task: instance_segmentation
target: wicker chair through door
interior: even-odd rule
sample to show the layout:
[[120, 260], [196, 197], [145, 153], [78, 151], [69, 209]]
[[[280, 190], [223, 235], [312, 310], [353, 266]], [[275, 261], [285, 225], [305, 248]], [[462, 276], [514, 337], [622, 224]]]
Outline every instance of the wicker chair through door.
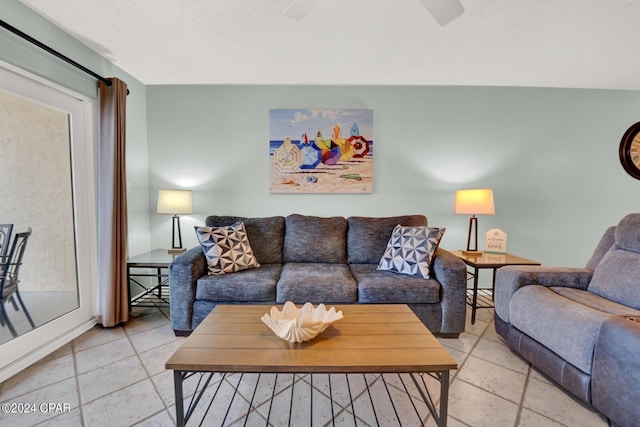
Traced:
[[11, 235], [13, 227], [13, 224], [0, 224], [0, 266], [4, 264], [10, 243]]
[[10, 301], [17, 312], [19, 310], [16, 299], [24, 312], [32, 328], [36, 327], [21, 297], [18, 289], [19, 279], [19, 273], [27, 242], [31, 234], [31, 227], [26, 232], [16, 233], [13, 239], [10, 250], [4, 261], [0, 266], [0, 325], [4, 326], [6, 324], [13, 336], [17, 337], [17, 332], [10, 320], [5, 309], [5, 304]]

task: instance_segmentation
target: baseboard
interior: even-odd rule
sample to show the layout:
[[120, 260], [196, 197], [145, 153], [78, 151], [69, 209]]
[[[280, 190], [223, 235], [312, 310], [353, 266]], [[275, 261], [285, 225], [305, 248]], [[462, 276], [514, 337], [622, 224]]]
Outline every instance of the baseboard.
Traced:
[[68, 343], [96, 325], [96, 319], [92, 318], [71, 330], [47, 342], [18, 360], [0, 369], [0, 383], [5, 381]]

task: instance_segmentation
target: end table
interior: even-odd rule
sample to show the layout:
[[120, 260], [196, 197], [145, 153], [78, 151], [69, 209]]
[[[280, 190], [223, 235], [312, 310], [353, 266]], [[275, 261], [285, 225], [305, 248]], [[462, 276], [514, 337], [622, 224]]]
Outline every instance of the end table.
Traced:
[[[177, 254], [169, 254], [167, 249], [156, 249], [151, 251], [129, 258], [127, 262], [127, 276], [129, 285], [128, 287], [130, 306], [153, 307], [169, 307], [168, 279], [169, 275], [168, 269], [171, 263]], [[132, 296], [131, 287], [132, 283], [140, 287], [142, 292]], [[145, 282], [143, 278], [153, 278], [149, 283]]]
[[[484, 308], [493, 308], [493, 297], [495, 289], [495, 282], [496, 270], [502, 267], [512, 265], [541, 265], [540, 262], [507, 253], [492, 253], [484, 252], [479, 255], [466, 255], [459, 251], [450, 251], [456, 256], [462, 260], [470, 269], [468, 272], [470, 280], [473, 277], [473, 287], [471, 297], [467, 296], [467, 304], [470, 305], [472, 310], [471, 323], [475, 324], [476, 313], [477, 309]], [[482, 269], [492, 269], [492, 281], [491, 296], [490, 300], [486, 295], [479, 295], [478, 282], [479, 271]], [[482, 305], [478, 305], [479, 296]]]

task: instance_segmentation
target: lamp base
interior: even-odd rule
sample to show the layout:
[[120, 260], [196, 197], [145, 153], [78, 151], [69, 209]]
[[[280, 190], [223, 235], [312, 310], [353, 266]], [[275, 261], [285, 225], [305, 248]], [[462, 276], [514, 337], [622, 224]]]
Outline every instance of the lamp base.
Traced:
[[466, 256], [474, 257], [478, 257], [483, 256], [483, 251], [474, 251], [462, 250], [461, 253]]
[[[483, 252], [478, 250], [477, 240], [478, 242], [477, 233], [478, 228], [477, 223], [477, 218], [475, 215], [471, 215], [469, 222], [469, 226], [467, 243], [466, 250], [462, 250], [462, 254], [469, 257], [478, 257], [482, 256]], [[472, 243], [472, 234], [474, 239]]]
[[186, 248], [171, 248], [173, 249], [168, 249], [168, 253], [171, 254], [178, 254], [182, 253], [186, 251]]

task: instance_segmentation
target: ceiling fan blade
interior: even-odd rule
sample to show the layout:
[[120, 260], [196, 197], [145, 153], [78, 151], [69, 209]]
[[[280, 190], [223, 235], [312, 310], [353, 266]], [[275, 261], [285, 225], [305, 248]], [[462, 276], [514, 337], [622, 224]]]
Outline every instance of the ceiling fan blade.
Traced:
[[444, 26], [465, 12], [460, 0], [421, 0], [424, 6], [432, 15], [441, 26]]
[[282, 14], [287, 17], [292, 19], [299, 20], [308, 14], [316, 3], [316, 0], [294, 0], [290, 5]]

